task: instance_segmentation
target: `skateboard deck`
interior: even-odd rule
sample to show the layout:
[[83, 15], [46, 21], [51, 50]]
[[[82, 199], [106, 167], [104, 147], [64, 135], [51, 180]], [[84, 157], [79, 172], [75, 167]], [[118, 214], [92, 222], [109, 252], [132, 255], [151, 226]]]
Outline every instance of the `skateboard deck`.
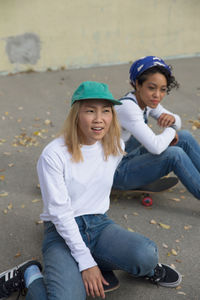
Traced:
[[102, 271], [101, 269], [102, 274], [105, 279], [109, 284], [108, 286], [103, 284], [104, 290], [105, 293], [110, 292], [116, 290], [120, 286], [118, 278], [116, 276], [113, 271]]
[[175, 186], [178, 182], [179, 181], [177, 177], [163, 177], [149, 184], [133, 190], [133, 191], [138, 192], [151, 194], [149, 193], [157, 193], [165, 191]]
[[114, 189], [112, 190], [112, 194], [127, 193], [125, 194], [136, 193], [140, 193], [144, 195], [144, 197], [142, 201], [142, 204], [146, 206], [151, 206], [153, 203], [152, 199], [149, 195], [154, 193], [158, 193], [163, 192], [175, 186], [178, 182], [179, 181], [177, 177], [163, 177], [147, 185], [141, 186], [140, 188], [128, 190], [120, 190]]

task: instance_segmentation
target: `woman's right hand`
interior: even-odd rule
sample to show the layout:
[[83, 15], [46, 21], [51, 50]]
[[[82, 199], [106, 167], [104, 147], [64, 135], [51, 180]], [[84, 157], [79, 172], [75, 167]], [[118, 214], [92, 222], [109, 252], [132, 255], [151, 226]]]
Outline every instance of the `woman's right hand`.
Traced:
[[104, 291], [103, 284], [108, 285], [110, 284], [104, 279], [104, 278], [101, 273], [100, 268], [99, 270], [98, 266], [93, 266], [95, 267], [92, 267], [82, 271], [82, 277], [86, 291], [87, 295], [89, 296], [91, 295], [94, 299], [96, 295], [97, 296], [102, 298], [105, 299], [105, 295]]

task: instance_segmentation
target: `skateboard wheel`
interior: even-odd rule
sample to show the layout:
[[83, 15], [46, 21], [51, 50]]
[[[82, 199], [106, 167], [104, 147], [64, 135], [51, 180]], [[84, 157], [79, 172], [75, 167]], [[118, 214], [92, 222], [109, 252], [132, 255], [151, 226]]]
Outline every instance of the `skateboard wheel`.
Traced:
[[145, 197], [144, 199], [143, 197], [142, 203], [143, 205], [149, 207], [147, 206], [152, 206], [153, 202], [151, 197]]

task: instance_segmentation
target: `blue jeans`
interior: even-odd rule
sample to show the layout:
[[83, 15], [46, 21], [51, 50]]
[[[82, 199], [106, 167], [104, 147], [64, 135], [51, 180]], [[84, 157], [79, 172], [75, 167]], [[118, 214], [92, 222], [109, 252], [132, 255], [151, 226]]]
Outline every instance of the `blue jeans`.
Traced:
[[173, 171], [187, 189], [198, 199], [200, 199], [200, 146], [194, 138], [188, 131], [183, 130], [179, 132], [178, 131], [179, 141], [176, 146], [170, 146], [163, 152], [159, 155], [150, 154], [132, 135], [126, 144], [126, 149], [127, 154], [120, 163], [115, 173], [113, 187], [117, 189], [125, 190], [132, 189], [136, 189], [142, 186], [150, 183], [164, 176]]
[[[158, 254], [157, 247], [154, 242], [138, 233], [130, 232], [117, 225], [105, 215], [87, 215], [75, 218], [84, 241], [89, 248], [100, 269], [105, 270], [123, 270], [135, 276], [152, 276], [154, 273], [154, 269], [158, 262]], [[57, 232], [54, 225], [50, 222], [45, 222], [44, 227], [43, 253], [45, 272], [44, 279], [38, 279], [32, 282], [29, 287], [26, 300], [86, 300], [86, 294], [81, 274], [79, 271], [77, 263], [71, 255], [70, 251], [64, 240]]]

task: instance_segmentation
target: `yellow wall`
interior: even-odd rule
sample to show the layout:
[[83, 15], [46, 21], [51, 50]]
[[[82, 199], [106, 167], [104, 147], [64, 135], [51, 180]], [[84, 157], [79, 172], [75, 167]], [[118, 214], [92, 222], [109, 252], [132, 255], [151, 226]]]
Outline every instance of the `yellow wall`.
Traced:
[[[71, 68], [98, 65], [125, 63], [141, 56], [154, 54], [162, 57], [200, 55], [200, 0], [60, 0], [56, 1], [48, 0], [0, 0], [0, 73], [13, 72], [31, 69], [38, 70], [55, 69], [63, 67]], [[24, 37], [27, 33], [35, 35], [40, 41], [40, 53], [35, 53], [37, 62], [18, 63], [15, 59], [16, 50], [18, 55], [30, 55], [22, 51], [34, 52], [33, 48], [24, 50], [22, 38], [20, 47], [14, 38]], [[8, 37], [11, 37], [11, 46], [15, 46], [8, 56]], [[14, 57], [14, 61], [10, 63], [9, 55]]]

